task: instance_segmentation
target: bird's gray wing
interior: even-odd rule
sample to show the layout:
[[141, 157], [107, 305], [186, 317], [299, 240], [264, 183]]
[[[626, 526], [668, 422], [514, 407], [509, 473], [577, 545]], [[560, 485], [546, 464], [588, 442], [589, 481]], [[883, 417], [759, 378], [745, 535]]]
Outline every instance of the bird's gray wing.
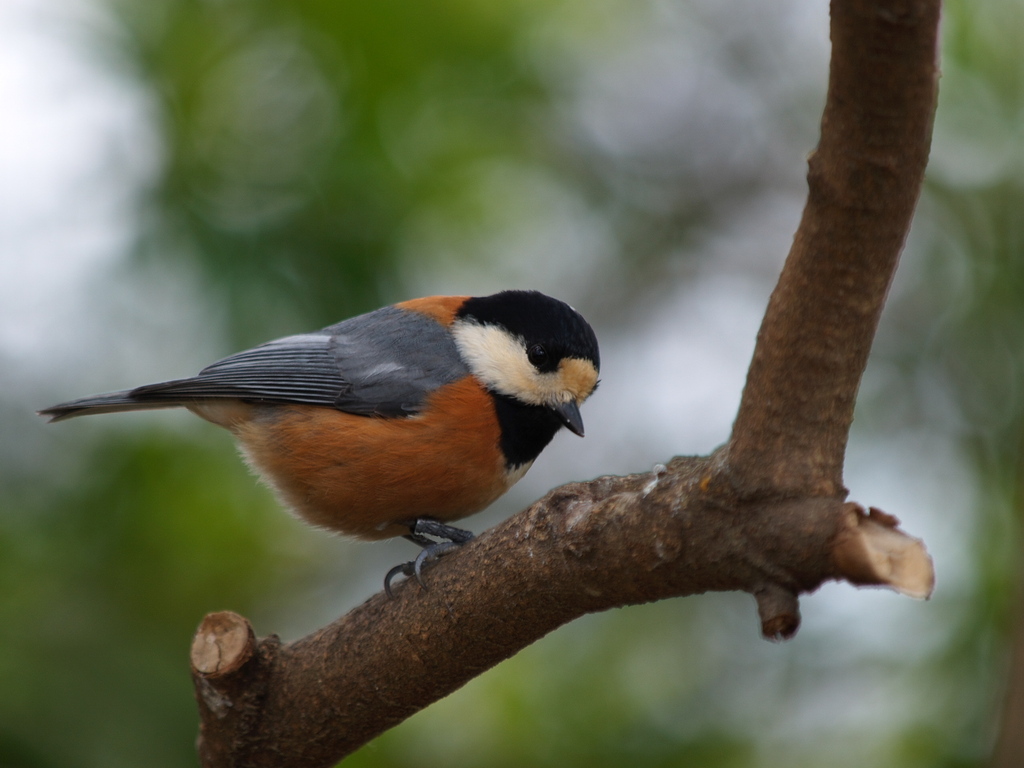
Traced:
[[40, 411], [56, 420], [83, 414], [178, 406], [205, 399], [229, 398], [255, 402], [308, 404], [331, 407], [359, 415], [403, 416], [416, 414], [430, 392], [469, 374], [447, 329], [432, 319], [415, 311], [387, 307], [340, 322], [317, 332], [286, 337], [227, 357], [205, 368], [195, 377], [142, 386], [134, 389], [80, 399]]

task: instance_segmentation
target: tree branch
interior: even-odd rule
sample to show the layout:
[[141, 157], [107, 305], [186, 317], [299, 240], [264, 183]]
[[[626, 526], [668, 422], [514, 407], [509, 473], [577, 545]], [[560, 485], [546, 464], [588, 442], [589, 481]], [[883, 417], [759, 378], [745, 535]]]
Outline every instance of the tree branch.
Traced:
[[936, 0], [889, 2], [837, 0], [831, 4], [833, 53], [820, 142], [809, 162], [807, 203], [786, 264], [766, 311], [731, 440], [729, 457], [735, 482], [752, 494], [760, 491], [833, 495], [843, 493], [842, 468], [856, 394], [887, 292], [910, 225], [927, 163], [937, 91], [937, 31], [940, 3]]
[[922, 181], [936, 94], [937, 0], [835, 0], [832, 9], [833, 64], [819, 147], [810, 163], [808, 204], [762, 326], [731, 442], [710, 457], [677, 458], [654, 472], [565, 485], [449, 556], [427, 572], [428, 592], [412, 581], [399, 585], [394, 601], [379, 594], [328, 627], [284, 646], [274, 637], [257, 641], [246, 619], [230, 613], [208, 615], [198, 630], [191, 653], [201, 720], [200, 753], [204, 766], [326, 766], [549, 632], [584, 613], [712, 590], [744, 590], [755, 596], [765, 636], [787, 638], [799, 627], [798, 595], [830, 579], [885, 586], [919, 597], [930, 594], [934, 573], [922, 543], [901, 532], [894, 517], [846, 501], [841, 468], [857, 387]]
[[[247, 622], [234, 614], [211, 614], [197, 632], [192, 658], [203, 722], [202, 756], [206, 765], [269, 766], [326, 766], [556, 628], [584, 614], [620, 606], [714, 590], [744, 590], [756, 595], [766, 635], [787, 638], [798, 626], [796, 594], [816, 588], [823, 580], [842, 578], [846, 567], [861, 583], [885, 583], [886, 575], [872, 572], [872, 560], [847, 553], [848, 566], [832, 557], [837, 538], [861, 542], [860, 528], [868, 519], [851, 505], [821, 498], [758, 505], [727, 498], [707, 486], [714, 458], [676, 458], [663, 472], [607, 478], [560, 487], [525, 511], [489, 531], [427, 572], [429, 591], [410, 581], [397, 586], [394, 601], [380, 594], [326, 628], [284, 647], [274, 638], [257, 644]], [[242, 731], [246, 737], [239, 741], [219, 736]], [[893, 537], [913, 541], [891, 528]]]

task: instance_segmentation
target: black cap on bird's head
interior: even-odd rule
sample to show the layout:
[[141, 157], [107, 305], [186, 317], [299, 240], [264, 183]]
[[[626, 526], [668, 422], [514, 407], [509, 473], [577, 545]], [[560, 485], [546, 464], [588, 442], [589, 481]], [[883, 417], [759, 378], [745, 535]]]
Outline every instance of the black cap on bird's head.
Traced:
[[551, 356], [546, 362], [546, 370], [554, 370], [562, 357], [572, 357], [591, 361], [596, 371], [600, 367], [598, 343], [592, 327], [576, 310], [566, 303], [537, 291], [509, 290], [489, 296], [469, 298], [463, 305], [458, 314], [460, 318], [471, 318], [482, 324], [497, 324], [529, 343], [544, 346]]
[[460, 353], [473, 373], [491, 390], [528, 406], [542, 407], [553, 413], [561, 424], [580, 436], [584, 433], [579, 407], [592, 393], [597, 386], [600, 361], [597, 338], [589, 323], [568, 304], [535, 291], [514, 290], [466, 300], [457, 314], [453, 330]]

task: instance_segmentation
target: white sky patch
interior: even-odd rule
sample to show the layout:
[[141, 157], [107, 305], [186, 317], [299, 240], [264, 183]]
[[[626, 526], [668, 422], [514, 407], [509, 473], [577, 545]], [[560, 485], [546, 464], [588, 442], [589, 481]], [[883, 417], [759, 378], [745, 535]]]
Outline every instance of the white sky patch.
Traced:
[[158, 168], [159, 154], [143, 90], [99, 64], [85, 35], [106, 26], [97, 4], [82, 0], [6, 0], [0, 4], [0, 190], [0, 358], [8, 370], [44, 367], [75, 343], [90, 313], [87, 305], [105, 302], [105, 283], [98, 279], [120, 260], [136, 235], [129, 211]]

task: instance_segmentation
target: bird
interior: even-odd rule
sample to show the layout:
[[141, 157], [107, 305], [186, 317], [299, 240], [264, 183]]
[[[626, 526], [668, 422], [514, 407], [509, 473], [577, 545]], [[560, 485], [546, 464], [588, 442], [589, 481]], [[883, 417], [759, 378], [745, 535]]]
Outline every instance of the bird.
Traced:
[[247, 463], [271, 488], [284, 506], [313, 526], [367, 541], [402, 536], [422, 547], [416, 559], [393, 567], [385, 578], [385, 591], [392, 596], [391, 581], [400, 574], [416, 578], [424, 589], [423, 566], [466, 543], [474, 534], [448, 524], [485, 509], [520, 480], [562, 426], [581, 437], [585, 436], [580, 407], [597, 388], [600, 366], [598, 342], [592, 326], [571, 305], [534, 290], [508, 290], [486, 296], [432, 296], [404, 301], [338, 322], [315, 332], [284, 337], [223, 358], [193, 376], [67, 401], [38, 411], [53, 422], [89, 414], [181, 407], [233, 434]]

